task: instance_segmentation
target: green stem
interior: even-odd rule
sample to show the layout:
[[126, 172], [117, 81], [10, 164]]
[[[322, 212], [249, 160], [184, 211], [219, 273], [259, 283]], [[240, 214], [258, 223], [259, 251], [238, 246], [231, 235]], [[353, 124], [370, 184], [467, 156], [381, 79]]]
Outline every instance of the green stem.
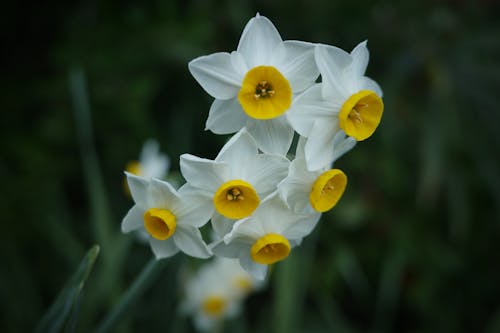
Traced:
[[132, 303], [134, 303], [138, 297], [142, 294], [151, 283], [154, 277], [165, 265], [166, 260], [157, 260], [153, 257], [144, 268], [128, 290], [124, 294], [119, 302], [103, 320], [95, 332], [100, 333], [108, 332], [115, 326], [117, 322], [126, 312]]

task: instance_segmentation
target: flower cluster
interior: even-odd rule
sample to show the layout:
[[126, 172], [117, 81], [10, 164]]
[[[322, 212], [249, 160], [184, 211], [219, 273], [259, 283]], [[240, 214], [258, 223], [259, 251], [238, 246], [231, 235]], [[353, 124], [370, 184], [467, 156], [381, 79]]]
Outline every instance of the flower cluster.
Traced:
[[200, 331], [212, 331], [225, 319], [234, 318], [241, 310], [242, 303], [247, 296], [252, 292], [259, 289], [263, 285], [262, 281], [258, 281], [241, 268], [237, 260], [219, 257], [204, 265], [192, 276], [190, 276], [184, 284], [184, 299], [180, 307], [181, 310], [184, 314], [193, 316], [195, 326]]
[[[125, 217], [121, 228], [125, 232], [144, 228], [150, 236], [150, 245], [157, 258], [169, 257], [180, 251], [197, 258], [207, 258], [213, 255], [238, 259], [241, 266], [255, 278], [264, 279], [269, 265], [285, 259], [293, 248], [312, 232], [323, 213], [333, 208], [341, 197], [347, 184], [347, 175], [332, 166], [338, 158], [353, 148], [357, 141], [365, 140], [373, 134], [379, 124], [383, 111], [382, 92], [377, 83], [364, 75], [369, 57], [366, 42], [361, 42], [350, 54], [334, 46], [297, 41], [283, 41], [273, 24], [267, 18], [257, 14], [245, 27], [236, 50], [230, 53], [222, 52], [196, 58], [189, 63], [189, 71], [207, 93], [214, 97], [205, 126], [215, 134], [234, 134], [213, 160], [186, 154], [180, 155], [180, 169], [186, 183], [177, 190], [167, 182], [154, 178], [147, 178], [127, 173], [128, 184], [135, 204]], [[213, 232], [214, 241], [207, 246], [199, 229], [210, 222]], [[296, 148], [291, 148], [294, 135], [298, 137]]]

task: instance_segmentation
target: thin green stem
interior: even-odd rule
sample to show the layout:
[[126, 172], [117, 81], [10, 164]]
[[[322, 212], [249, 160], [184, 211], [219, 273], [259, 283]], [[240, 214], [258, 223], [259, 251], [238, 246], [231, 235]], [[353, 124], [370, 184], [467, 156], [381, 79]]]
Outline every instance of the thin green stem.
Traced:
[[154, 276], [160, 272], [163, 267], [165, 267], [166, 260], [157, 260], [153, 257], [144, 268], [136, 279], [122, 297], [119, 302], [104, 319], [98, 327], [95, 332], [100, 333], [109, 332], [123, 316], [129, 308], [154, 280]]

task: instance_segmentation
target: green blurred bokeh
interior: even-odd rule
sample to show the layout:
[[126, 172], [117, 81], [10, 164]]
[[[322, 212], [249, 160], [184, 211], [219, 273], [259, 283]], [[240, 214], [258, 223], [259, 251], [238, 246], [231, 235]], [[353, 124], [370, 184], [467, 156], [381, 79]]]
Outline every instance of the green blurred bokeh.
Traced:
[[[86, 251], [97, 242], [102, 250], [84, 288], [75, 325], [77, 333], [93, 331], [151, 257], [150, 249], [119, 233], [120, 221], [132, 204], [123, 191], [123, 169], [128, 160], [136, 159], [144, 139], [155, 137], [172, 160], [172, 170], [178, 170], [178, 156], [186, 152], [213, 159], [227, 138], [203, 130], [211, 99], [188, 73], [187, 63], [195, 57], [221, 51], [233, 51], [245, 24], [257, 11], [271, 19], [284, 38], [331, 44], [350, 51], [356, 44], [368, 38], [371, 55], [367, 75], [378, 81], [384, 90], [385, 113], [376, 135], [359, 145], [336, 164], [349, 176], [348, 190], [336, 208], [324, 216], [317, 230], [284, 262], [277, 265], [267, 289], [249, 298], [241, 317], [226, 324], [226, 332], [500, 332], [500, 78], [500, 5], [494, 1], [331, 1], [327, 0], [253, 1], [53, 1], [26, 3], [11, 2], [2, 5], [2, 63], [0, 167], [2, 178], [0, 209], [4, 232], [0, 233], [0, 332], [31, 331], [78, 266]], [[160, 269], [151, 284], [123, 316], [115, 332], [193, 332], [192, 322], [176, 313], [180, 292], [176, 275], [187, 259], [177, 257]], [[74, 90], [79, 81], [87, 91], [91, 119], [85, 119], [85, 104]]]

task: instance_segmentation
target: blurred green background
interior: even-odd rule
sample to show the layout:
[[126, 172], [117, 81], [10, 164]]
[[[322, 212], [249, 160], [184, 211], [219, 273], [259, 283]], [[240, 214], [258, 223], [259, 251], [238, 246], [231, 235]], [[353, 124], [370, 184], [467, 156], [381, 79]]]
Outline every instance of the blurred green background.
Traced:
[[[227, 138], [203, 131], [211, 99], [188, 73], [187, 64], [193, 57], [235, 49], [245, 24], [257, 11], [271, 19], [284, 38], [332, 44], [349, 51], [358, 43], [368, 38], [371, 57], [367, 75], [377, 80], [384, 90], [385, 113], [377, 133], [336, 163], [349, 177], [348, 189], [337, 207], [323, 217], [321, 224], [285, 262], [277, 264], [267, 288], [246, 300], [244, 314], [226, 324], [225, 332], [500, 332], [500, 63], [500, 7], [497, 1], [340, 1], [318, 0], [260, 1], [45, 1], [28, 3], [11, 1], [2, 5], [2, 44], [0, 169], [2, 177], [0, 209], [4, 231], [0, 235], [0, 332], [32, 331], [93, 244], [100, 244], [100, 253], [68, 320], [62, 325], [63, 331], [92, 332], [151, 258], [151, 251], [119, 231], [121, 219], [133, 203], [123, 194], [123, 170], [126, 162], [137, 158], [144, 139], [155, 137], [172, 160], [172, 170], [178, 170], [178, 156], [186, 152], [213, 159]], [[111, 332], [194, 332], [191, 322], [176, 313], [180, 297], [177, 275], [188, 260], [180, 255], [155, 267], [146, 288], [125, 311]]]

